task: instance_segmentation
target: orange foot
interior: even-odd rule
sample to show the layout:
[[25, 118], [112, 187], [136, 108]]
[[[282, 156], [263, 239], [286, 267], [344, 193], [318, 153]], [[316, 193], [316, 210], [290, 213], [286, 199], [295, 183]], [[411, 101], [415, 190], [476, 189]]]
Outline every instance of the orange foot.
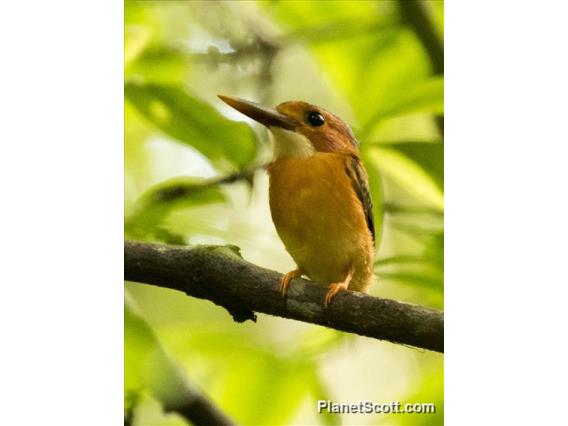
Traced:
[[280, 286], [279, 288], [283, 298], [286, 297], [287, 291], [291, 280], [301, 277], [302, 273], [304, 272], [300, 269], [296, 269], [287, 273], [281, 278], [280, 282]]
[[337, 283], [333, 283], [329, 285], [328, 290], [325, 297], [324, 303], [327, 308], [332, 299], [337, 295], [338, 291], [339, 292], [347, 289], [351, 281], [352, 277], [352, 271], [350, 271], [346, 277], [345, 281]]

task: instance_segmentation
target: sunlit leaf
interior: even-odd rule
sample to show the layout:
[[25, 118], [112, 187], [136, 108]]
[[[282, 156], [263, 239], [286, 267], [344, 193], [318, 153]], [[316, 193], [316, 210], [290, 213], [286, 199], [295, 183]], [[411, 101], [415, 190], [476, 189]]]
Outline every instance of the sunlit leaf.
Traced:
[[379, 107], [369, 121], [369, 125], [365, 128], [371, 127], [381, 120], [395, 116], [421, 112], [428, 112], [434, 114], [439, 114], [443, 113], [444, 107], [444, 81], [443, 77], [433, 77], [412, 87], [406, 92], [402, 92], [396, 98], [392, 99], [388, 102], [378, 103]]
[[396, 182], [404, 189], [424, 203], [439, 210], [443, 210], [443, 144], [435, 143], [418, 143], [410, 142], [394, 144], [376, 145], [367, 148], [366, 157], [383, 173]]
[[212, 106], [195, 98], [178, 86], [170, 85], [131, 83], [125, 83], [125, 96], [143, 115], [157, 127], [178, 141], [191, 145], [219, 166], [231, 166], [240, 168], [251, 163], [256, 155], [256, 139], [251, 129], [246, 124], [232, 121], [225, 118]]
[[127, 70], [129, 65], [133, 63], [146, 48], [154, 42], [157, 35], [159, 26], [158, 21], [150, 2], [145, 4], [142, 2], [126, 1], [124, 4], [124, 40], [125, 70]]
[[124, 40], [124, 64], [126, 69], [140, 55], [147, 45], [150, 40], [151, 32], [147, 27], [136, 25], [133, 25], [125, 27]]
[[418, 113], [404, 114], [391, 117], [385, 120], [376, 121], [372, 123], [372, 128], [365, 129], [366, 133], [361, 135], [366, 143], [395, 143], [401, 141], [411, 141], [434, 142], [440, 141], [440, 133], [432, 114], [427, 112], [420, 112]]
[[125, 103], [124, 113], [125, 117], [124, 150], [125, 206], [127, 209], [131, 207], [142, 190], [148, 186], [152, 180], [150, 166], [152, 159], [148, 150], [143, 149], [144, 144], [153, 130], [143, 118], [137, 112], [131, 105]]
[[[305, 365], [288, 361], [282, 357], [267, 355], [263, 356], [251, 356], [234, 365], [225, 377], [222, 405], [227, 408], [228, 412], [239, 413], [234, 415], [244, 424], [272, 425], [281, 424], [287, 424], [308, 392], [310, 383], [304, 378], [308, 371]], [[259, 411], [259, 407], [271, 407], [269, 409]], [[241, 397], [246, 394], [246, 398]]]
[[411, 159], [423, 168], [435, 182], [438, 187], [443, 191], [444, 183], [444, 169], [443, 165], [444, 153], [444, 145], [440, 143], [402, 142], [404, 143], [396, 143], [385, 145], [384, 146], [396, 150], [407, 157]]
[[432, 14], [431, 15], [433, 21], [435, 25], [435, 27], [438, 32], [438, 36], [443, 40], [444, 32], [444, 1], [430, 1], [426, 3], [428, 8], [429, 7]]
[[365, 139], [370, 129], [385, 112], [393, 110], [400, 100], [409, 96], [427, 78], [429, 71], [429, 62], [416, 38], [408, 31], [396, 27], [386, 26], [386, 27], [357, 38], [341, 40], [323, 45], [318, 45], [313, 50], [336, 89], [342, 92], [347, 97], [359, 123], [365, 130], [359, 135]]

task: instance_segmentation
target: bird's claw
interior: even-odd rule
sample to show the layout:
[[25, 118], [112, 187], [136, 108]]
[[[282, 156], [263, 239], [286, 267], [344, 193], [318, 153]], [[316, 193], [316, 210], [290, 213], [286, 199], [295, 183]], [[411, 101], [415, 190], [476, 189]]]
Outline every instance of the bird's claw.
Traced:
[[328, 291], [326, 294], [324, 302], [325, 306], [328, 307], [333, 298], [341, 291], [346, 290], [348, 284], [345, 282], [342, 282], [338, 283], [334, 283], [328, 286]]
[[281, 278], [280, 283], [279, 290], [283, 298], [285, 298], [287, 293], [288, 288], [291, 281], [292, 280], [296, 278], [299, 278], [302, 274], [303, 273], [301, 269], [297, 269], [287, 273]]

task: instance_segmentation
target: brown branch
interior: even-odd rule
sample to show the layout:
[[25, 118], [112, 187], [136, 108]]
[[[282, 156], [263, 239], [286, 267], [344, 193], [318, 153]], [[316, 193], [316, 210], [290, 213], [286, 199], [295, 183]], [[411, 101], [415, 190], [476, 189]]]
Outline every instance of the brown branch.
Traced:
[[237, 424], [217, 408], [214, 404], [201, 394], [195, 393], [191, 402], [191, 403], [182, 406], [172, 407], [164, 407], [165, 411], [170, 412], [175, 412], [187, 420], [193, 425], [200, 426], [233, 426]]
[[398, 4], [404, 21], [414, 31], [424, 47], [432, 64], [434, 75], [444, 75], [444, 51], [442, 41], [438, 35], [429, 14], [427, 6], [423, 0], [399, 0]]
[[321, 325], [339, 330], [388, 341], [443, 352], [443, 313], [432, 309], [350, 291], [340, 292], [327, 309], [323, 303], [326, 288], [306, 280], [298, 279], [292, 282], [286, 299], [282, 298], [278, 290], [279, 279], [283, 275], [257, 266], [241, 259], [237, 248], [229, 246], [197, 246], [193, 247], [175, 246], [125, 241], [125, 279], [181, 291], [191, 296], [209, 300], [227, 309], [236, 321], [257, 320], [254, 311]]
[[[169, 405], [166, 399], [162, 398], [160, 399], [159, 395], [155, 395], [162, 404], [165, 412], [172, 413], [176, 413], [188, 421], [190, 424], [198, 426], [204, 425], [211, 426], [233, 426], [237, 424], [224, 413], [204, 395], [192, 389], [188, 386], [181, 390], [185, 393], [182, 404], [173, 405]], [[126, 409], [124, 420], [124, 426], [131, 426], [134, 424], [135, 410], [137, 404], [136, 402]]]

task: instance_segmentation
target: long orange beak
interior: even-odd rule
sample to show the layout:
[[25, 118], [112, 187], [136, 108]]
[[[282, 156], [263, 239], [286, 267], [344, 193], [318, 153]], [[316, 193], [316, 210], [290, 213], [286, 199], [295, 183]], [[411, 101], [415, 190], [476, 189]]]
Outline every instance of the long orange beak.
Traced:
[[295, 120], [281, 113], [274, 109], [265, 107], [253, 102], [239, 98], [222, 95], [218, 95], [219, 98], [238, 111], [260, 123], [268, 127], [273, 126], [282, 128], [288, 130], [293, 130], [296, 126]]

